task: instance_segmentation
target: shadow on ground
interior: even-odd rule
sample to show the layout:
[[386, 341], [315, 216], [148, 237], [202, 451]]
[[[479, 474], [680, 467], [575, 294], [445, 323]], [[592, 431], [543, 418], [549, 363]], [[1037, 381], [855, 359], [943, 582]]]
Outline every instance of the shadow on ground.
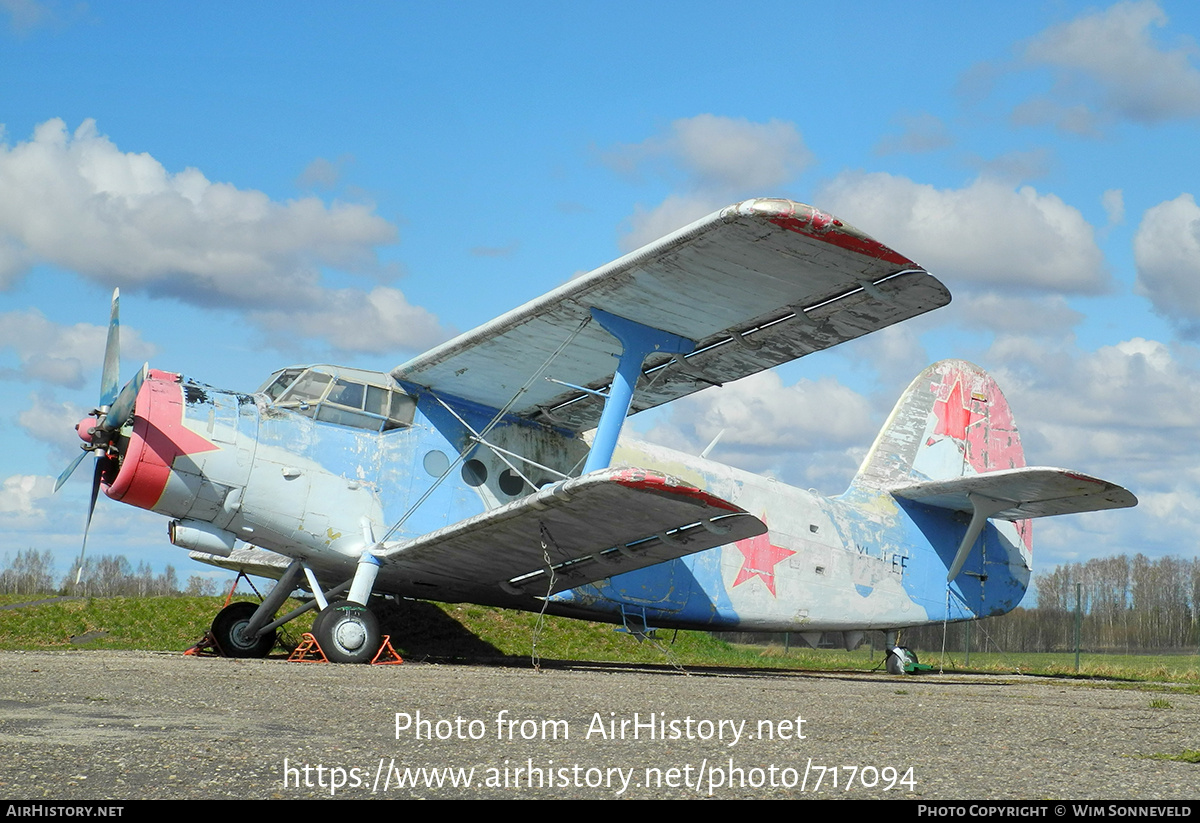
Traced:
[[481, 639], [435, 605], [424, 602], [403, 600], [397, 601], [372, 602], [371, 608], [379, 620], [382, 633], [390, 636], [393, 647], [405, 658], [454, 659], [481, 659], [506, 658], [505, 654], [491, 644]]

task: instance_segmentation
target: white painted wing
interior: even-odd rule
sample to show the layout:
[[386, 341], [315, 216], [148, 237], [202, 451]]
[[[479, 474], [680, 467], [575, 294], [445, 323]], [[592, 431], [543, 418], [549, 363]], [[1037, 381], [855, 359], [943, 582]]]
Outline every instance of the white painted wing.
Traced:
[[[764, 533], [767, 529], [762, 521], [729, 502], [669, 476], [648, 470], [624, 468], [600, 471], [554, 484], [512, 503], [375, 553], [384, 562], [379, 578], [406, 591], [426, 591], [430, 597], [476, 592], [493, 601], [504, 594], [545, 595]], [[548, 553], [556, 581], [550, 586], [544, 550]]]
[[[838, 344], [945, 305], [951, 297], [942, 284], [910, 260], [845, 223], [802, 203], [759, 198], [730, 206], [561, 287], [397, 367], [391, 374], [399, 380], [496, 408], [503, 407], [596, 308], [694, 341], [697, 349], [680, 364], [664, 354], [647, 357], [634, 399], [634, 413], [716, 384], [722, 384]], [[590, 322], [548, 368], [545, 376], [603, 391], [613, 374], [619, 343], [596, 323]], [[579, 431], [596, 425], [602, 407], [595, 396], [540, 379], [518, 400], [511, 412]]]
[[974, 509], [967, 495], [977, 494], [999, 502], [1009, 501], [1013, 504], [990, 515], [999, 519], [1014, 520], [1136, 506], [1137, 498], [1123, 487], [1094, 477], [1060, 468], [1024, 467], [946, 480], [913, 484], [889, 490], [893, 495], [932, 506], [971, 513]]
[[189, 552], [189, 557], [194, 560], [221, 568], [271, 579], [279, 579], [292, 562], [291, 558], [263, 549], [251, 546], [242, 546], [232, 551], [228, 558], [196, 551]]

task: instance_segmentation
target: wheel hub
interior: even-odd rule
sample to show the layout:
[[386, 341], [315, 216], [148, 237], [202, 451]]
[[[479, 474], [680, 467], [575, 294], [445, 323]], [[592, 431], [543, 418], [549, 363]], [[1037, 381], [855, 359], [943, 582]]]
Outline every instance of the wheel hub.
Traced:
[[231, 638], [235, 644], [242, 648], [246, 648], [250, 647], [254, 644], [255, 638], [247, 637], [246, 630], [249, 624], [248, 621], [235, 625], [231, 631]]
[[356, 621], [348, 620], [340, 623], [335, 630], [335, 638], [339, 645], [349, 650], [356, 650], [362, 647], [366, 639], [366, 630]]

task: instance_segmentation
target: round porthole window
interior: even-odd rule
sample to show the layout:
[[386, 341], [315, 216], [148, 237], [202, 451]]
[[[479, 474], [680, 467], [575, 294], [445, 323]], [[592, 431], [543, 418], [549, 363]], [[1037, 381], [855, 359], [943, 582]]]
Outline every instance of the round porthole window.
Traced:
[[432, 450], [426, 454], [423, 460], [423, 466], [427, 473], [434, 477], [441, 477], [449, 467], [449, 459], [446, 454], [438, 450]]
[[504, 470], [500, 475], [498, 479], [498, 484], [501, 491], [507, 495], [514, 496], [521, 494], [525, 488], [525, 481], [515, 472], [510, 468]]
[[473, 487], [477, 487], [484, 484], [487, 480], [488, 474], [486, 465], [482, 462], [476, 459], [472, 459], [465, 462], [462, 468], [462, 476], [464, 481], [469, 485]]

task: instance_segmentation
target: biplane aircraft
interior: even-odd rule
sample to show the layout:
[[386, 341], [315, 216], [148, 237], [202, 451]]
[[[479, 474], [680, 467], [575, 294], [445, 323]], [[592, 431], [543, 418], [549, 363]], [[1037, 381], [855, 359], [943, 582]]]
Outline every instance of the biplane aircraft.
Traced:
[[626, 415], [724, 384], [925, 313], [950, 302], [947, 288], [913, 261], [820, 210], [785, 199], [755, 199], [730, 206], [383, 373], [323, 364], [276, 371], [254, 394], [219, 390], [181, 375], [145, 367], [118, 391], [118, 308], [114, 297], [99, 406], [77, 426], [84, 450], [59, 478], [60, 486], [88, 453], [96, 455], [88, 525], [98, 494], [170, 517], [169, 539], [201, 561], [279, 580], [261, 604], [234, 603], [216, 615], [211, 634], [226, 655], [263, 657], [275, 644], [275, 629], [298, 614], [274, 617], [288, 593], [311, 590], [315, 637], [331, 660], [369, 662], [382, 642], [371, 595], [486, 604], [617, 623], [640, 635], [659, 627], [842, 634], [850, 648], [869, 630], [884, 630], [891, 647], [900, 628], [1001, 614], [1017, 606], [1026, 590], [1032, 563], [1032, 517], [1136, 505], [1136, 498], [1120, 486], [1064, 469], [1027, 467], [1009, 405], [989, 374], [965, 361], [941, 361], [922, 372], [905, 391], [846, 493], [830, 499], [700, 457], [619, 438]]

